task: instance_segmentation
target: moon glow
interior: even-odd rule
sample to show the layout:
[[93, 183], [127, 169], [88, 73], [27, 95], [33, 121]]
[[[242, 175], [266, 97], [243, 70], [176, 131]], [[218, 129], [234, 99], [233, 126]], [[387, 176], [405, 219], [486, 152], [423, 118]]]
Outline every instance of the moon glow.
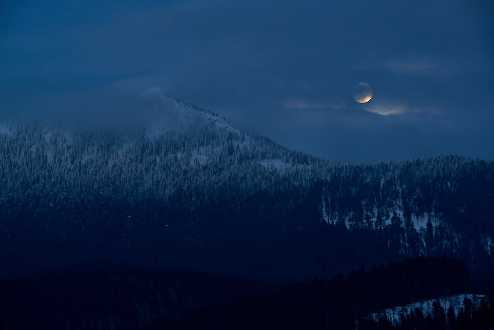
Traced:
[[359, 82], [361, 83], [358, 83], [355, 89], [353, 97], [356, 103], [363, 104], [369, 103], [372, 100], [374, 96], [373, 91], [371, 87], [368, 83], [363, 82]]

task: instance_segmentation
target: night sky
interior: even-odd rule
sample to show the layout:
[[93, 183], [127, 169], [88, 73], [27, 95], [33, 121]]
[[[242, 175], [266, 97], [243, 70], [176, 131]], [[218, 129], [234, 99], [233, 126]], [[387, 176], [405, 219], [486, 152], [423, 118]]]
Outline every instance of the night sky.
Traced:
[[[0, 117], [5, 121], [29, 118], [41, 118], [56, 121], [63, 117], [87, 116], [97, 121], [117, 121], [124, 117], [140, 116], [139, 104], [125, 101], [152, 88], [222, 114], [239, 128], [269, 137], [285, 146], [329, 159], [359, 161], [408, 159], [452, 153], [494, 160], [494, 78], [494, 3], [490, 0], [340, 0], [273, 0], [189, 0], [175, 1], [83, 0], [0, 0]], [[370, 83], [376, 96], [369, 104], [359, 105], [352, 100], [353, 89], [360, 82]]]

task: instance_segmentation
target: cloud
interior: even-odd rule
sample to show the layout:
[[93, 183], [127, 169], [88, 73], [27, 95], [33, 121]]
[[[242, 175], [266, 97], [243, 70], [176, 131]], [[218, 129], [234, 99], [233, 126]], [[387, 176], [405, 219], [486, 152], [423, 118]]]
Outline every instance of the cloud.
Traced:
[[294, 110], [326, 110], [328, 109], [339, 110], [343, 108], [343, 106], [338, 104], [305, 99], [288, 99], [282, 103], [285, 109]]
[[442, 57], [431, 55], [425, 55], [409, 57], [394, 57], [384, 60], [368, 61], [371, 63], [359, 64], [354, 67], [358, 71], [370, 71], [387, 72], [392, 74], [418, 78], [422, 77], [431, 78], [433, 77], [440, 78], [447, 76], [470, 73], [480, 73], [485, 71], [486, 67], [486, 61], [481, 54], [471, 55], [467, 58]]
[[396, 57], [390, 58], [383, 60], [367, 60], [367, 62], [358, 64], [354, 67], [358, 71], [371, 71], [388, 72], [393, 74], [409, 76], [427, 76], [440, 75], [453, 72], [453, 67], [448, 60], [444, 59], [440, 60], [431, 56], [409, 57], [401, 57]]
[[346, 110], [347, 113], [361, 112], [362, 108], [366, 112], [385, 117], [392, 116], [396, 116], [408, 114], [426, 114], [430, 115], [437, 114], [439, 111], [428, 106], [411, 105], [399, 100], [373, 100], [367, 104], [363, 105], [357, 105], [352, 102], [343, 103], [327, 102], [304, 98], [293, 98], [282, 102], [283, 108], [289, 110], [312, 111], [337, 110]]
[[431, 59], [427, 58], [413, 58], [409, 59], [393, 59], [386, 61], [383, 65], [384, 68], [392, 72], [397, 74], [416, 75], [431, 75], [443, 72], [445, 71], [444, 65], [441, 65], [435, 61]]
[[393, 116], [414, 115], [418, 118], [435, 118], [437, 122], [444, 114], [440, 107], [436, 106], [428, 105], [424, 104], [420, 105], [416, 104], [411, 104], [401, 101], [392, 100], [388, 100], [378, 101], [375, 100], [364, 106], [364, 111], [375, 114], [381, 116], [388, 117]]
[[365, 107], [365, 111], [382, 116], [394, 116], [404, 114], [410, 112], [410, 110], [407, 106], [403, 104], [391, 103], [371, 103], [371, 104]]

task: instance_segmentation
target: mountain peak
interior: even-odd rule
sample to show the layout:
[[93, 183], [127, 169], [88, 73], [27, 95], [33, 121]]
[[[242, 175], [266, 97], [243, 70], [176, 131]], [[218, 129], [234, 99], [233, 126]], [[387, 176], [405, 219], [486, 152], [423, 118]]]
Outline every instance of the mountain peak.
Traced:
[[218, 114], [177, 98], [167, 95], [158, 87], [153, 87], [141, 94], [141, 97], [151, 104], [154, 112], [158, 117], [148, 130], [148, 136], [155, 137], [169, 131], [187, 131], [191, 129], [209, 128], [213, 128], [233, 134], [240, 135], [240, 131], [232, 126], [226, 119]]

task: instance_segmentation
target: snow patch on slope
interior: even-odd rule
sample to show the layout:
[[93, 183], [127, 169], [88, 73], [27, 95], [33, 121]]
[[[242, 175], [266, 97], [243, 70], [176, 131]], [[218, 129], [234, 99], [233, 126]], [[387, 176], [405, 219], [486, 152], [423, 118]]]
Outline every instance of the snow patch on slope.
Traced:
[[425, 214], [419, 215], [412, 214], [411, 219], [411, 221], [415, 229], [420, 232], [425, 231], [429, 222], [430, 222], [433, 228], [437, 228], [440, 224], [441, 226], [442, 221], [438, 215], [433, 212], [429, 213], [426, 212]]
[[494, 241], [492, 238], [492, 237], [486, 235], [481, 238], [481, 243], [484, 249], [489, 256], [492, 256], [494, 252]]
[[485, 295], [473, 294], [461, 294], [444, 297], [412, 303], [404, 306], [400, 306], [389, 308], [379, 312], [375, 313], [369, 315], [369, 319], [376, 321], [380, 319], [385, 318], [390, 321], [394, 325], [398, 325], [402, 318], [412, 313], [418, 309], [426, 316], [431, 316], [433, 312], [433, 306], [436, 301], [442, 306], [446, 314], [451, 307], [457, 317], [462, 308], [465, 300], [470, 300], [476, 309], [486, 297]]
[[[375, 206], [363, 205], [363, 214], [357, 214], [352, 211], [340, 215], [336, 210], [331, 209], [332, 204], [331, 197], [323, 195], [321, 198], [321, 216], [323, 221], [328, 224], [335, 225], [340, 222], [344, 224], [347, 229], [366, 228], [374, 230], [380, 230], [392, 225], [396, 220], [403, 229], [407, 226], [407, 222], [405, 218], [403, 207], [398, 201], [394, 206], [379, 210]], [[422, 233], [426, 231], [429, 221], [434, 229], [445, 224], [440, 215], [434, 212], [425, 212], [421, 214], [411, 214], [410, 219], [411, 224], [417, 232]]]

